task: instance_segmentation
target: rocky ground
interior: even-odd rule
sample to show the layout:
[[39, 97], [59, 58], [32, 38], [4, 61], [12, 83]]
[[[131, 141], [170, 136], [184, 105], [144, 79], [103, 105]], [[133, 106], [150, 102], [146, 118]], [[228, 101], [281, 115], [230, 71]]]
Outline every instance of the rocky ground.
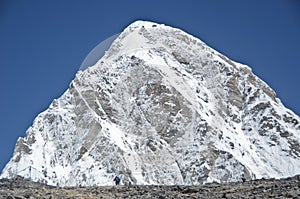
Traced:
[[63, 188], [50, 186], [29, 181], [21, 178], [17, 178], [13, 180], [0, 179], [0, 198], [11, 199], [37, 198], [42, 199], [54, 199], [101, 198], [155, 198], [159, 199], [170, 198], [300, 198], [300, 176], [296, 176], [290, 178], [278, 180], [272, 179], [251, 181], [236, 183], [220, 184], [214, 183], [198, 186], [124, 186], [88, 187], [69, 187]]

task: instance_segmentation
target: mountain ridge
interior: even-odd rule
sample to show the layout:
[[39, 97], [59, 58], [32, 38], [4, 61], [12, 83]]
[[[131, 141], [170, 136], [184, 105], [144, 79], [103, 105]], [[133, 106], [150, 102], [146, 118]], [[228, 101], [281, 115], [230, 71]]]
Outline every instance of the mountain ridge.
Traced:
[[209, 47], [198, 39], [178, 29], [150, 22], [137, 21], [130, 25], [117, 37], [103, 57], [93, 66], [77, 73], [68, 90], [58, 99], [53, 102], [47, 110], [37, 116], [32, 126], [27, 130], [26, 137], [18, 140], [13, 156], [3, 171], [1, 177], [26, 176], [37, 181], [44, 181], [50, 184], [63, 186], [78, 185], [108, 185], [115, 175], [121, 175], [124, 183], [139, 184], [199, 184], [216, 181], [221, 182], [241, 181], [242, 179], [277, 178], [286, 177], [300, 173], [300, 133], [299, 117], [283, 106], [271, 88], [252, 73], [251, 68], [233, 61]]

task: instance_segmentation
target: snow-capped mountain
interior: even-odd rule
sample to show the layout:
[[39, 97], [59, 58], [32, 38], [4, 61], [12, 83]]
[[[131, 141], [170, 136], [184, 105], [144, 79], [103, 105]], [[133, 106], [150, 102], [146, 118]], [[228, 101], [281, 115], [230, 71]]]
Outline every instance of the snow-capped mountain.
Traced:
[[25, 138], [19, 138], [13, 156], [2, 172], [1, 178], [11, 178], [18, 175], [55, 185], [66, 186], [111, 185], [115, 175], [121, 176], [122, 183], [141, 184], [181, 184], [192, 185], [215, 181], [224, 182], [264, 178], [279, 178], [300, 174], [300, 118], [291, 111], [284, 107], [271, 88], [252, 73], [250, 67], [235, 62], [214, 50], [198, 39], [178, 29], [150, 22], [137, 21], [129, 26], [116, 38], [107, 52], [95, 65], [77, 73], [69, 88], [59, 99], [54, 100], [48, 109], [37, 116], [32, 125], [27, 131]]

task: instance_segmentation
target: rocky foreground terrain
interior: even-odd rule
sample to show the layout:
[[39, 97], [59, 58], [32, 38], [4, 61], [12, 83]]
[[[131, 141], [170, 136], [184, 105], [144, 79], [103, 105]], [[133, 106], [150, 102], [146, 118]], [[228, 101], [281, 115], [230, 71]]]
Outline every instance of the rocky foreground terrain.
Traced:
[[4, 179], [0, 179], [0, 198], [11, 199], [37, 198], [42, 199], [55, 199], [96, 198], [156, 198], [160, 199], [167, 198], [300, 198], [300, 175], [294, 177], [278, 180], [273, 179], [265, 180], [266, 179], [236, 183], [220, 184], [214, 183], [198, 186], [122, 186], [104, 186], [100, 187], [96, 186], [90, 187], [66, 187], [64, 188], [46, 185], [34, 182], [21, 178], [16, 178], [12, 180]]

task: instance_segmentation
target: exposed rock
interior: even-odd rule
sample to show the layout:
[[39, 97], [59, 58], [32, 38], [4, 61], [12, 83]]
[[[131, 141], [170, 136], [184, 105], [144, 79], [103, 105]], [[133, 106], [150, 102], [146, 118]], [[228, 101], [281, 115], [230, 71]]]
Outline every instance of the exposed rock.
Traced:
[[180, 185], [174, 186], [156, 186], [152, 185], [144, 186], [126, 186], [122, 185], [118, 186], [109, 186], [77, 187], [56, 187], [32, 182], [21, 178], [6, 180], [8, 179], [0, 179], [0, 199], [24, 199], [28, 198], [35, 199], [48, 199], [52, 198], [69, 199], [73, 198], [80, 199], [113, 198], [139, 198], [143, 199], [148, 198], [166, 199], [170, 198], [204, 198], [208, 199], [225, 198], [276, 198], [300, 198], [300, 176], [296, 176], [288, 178], [277, 180], [276, 179], [248, 181], [237, 183], [231, 183], [221, 184], [213, 183], [197, 186], [184, 186]]
[[[77, 186], [112, 185], [111, 179], [118, 174], [123, 180], [124, 184], [141, 185], [196, 185], [212, 182], [227, 183], [253, 179], [286, 177], [300, 174], [300, 118], [287, 108], [276, 98], [275, 93], [269, 86], [253, 74], [250, 67], [233, 61], [208, 46], [200, 40], [178, 29], [150, 22], [137, 21], [126, 28], [114, 41], [103, 57], [94, 65], [79, 71], [64, 94], [52, 103], [48, 109], [38, 115], [24, 137], [19, 139], [11, 159], [2, 172], [1, 178], [13, 178], [18, 175], [51, 185], [68, 186]], [[224, 197], [231, 196], [227, 192]]]

